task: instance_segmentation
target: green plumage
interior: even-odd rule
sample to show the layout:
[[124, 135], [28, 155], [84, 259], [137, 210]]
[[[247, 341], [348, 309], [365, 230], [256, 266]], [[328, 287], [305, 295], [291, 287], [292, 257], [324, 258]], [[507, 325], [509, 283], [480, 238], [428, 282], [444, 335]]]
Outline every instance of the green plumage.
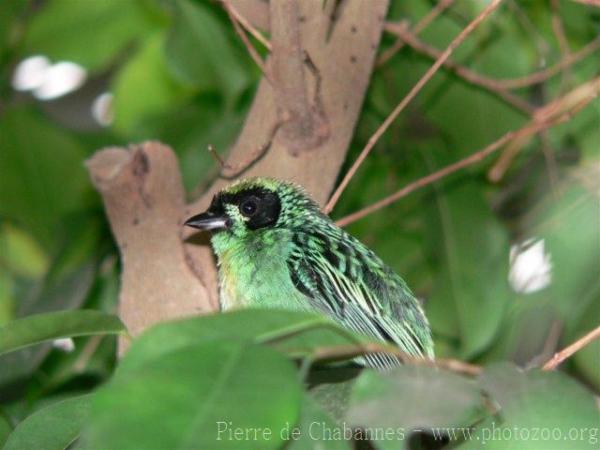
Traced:
[[[330, 220], [301, 188], [292, 184], [268, 178], [255, 178], [238, 182], [219, 193], [206, 213], [191, 218], [186, 224], [203, 229], [214, 229], [212, 244], [218, 259], [221, 303], [223, 309], [241, 306], [256, 306], [321, 312], [348, 329], [388, 342], [395, 343], [402, 351], [415, 356], [433, 357], [433, 346], [429, 326], [419, 303], [403, 280], [387, 266], [369, 249]], [[399, 363], [393, 356], [376, 354], [365, 357], [367, 364], [377, 367], [389, 367]]]

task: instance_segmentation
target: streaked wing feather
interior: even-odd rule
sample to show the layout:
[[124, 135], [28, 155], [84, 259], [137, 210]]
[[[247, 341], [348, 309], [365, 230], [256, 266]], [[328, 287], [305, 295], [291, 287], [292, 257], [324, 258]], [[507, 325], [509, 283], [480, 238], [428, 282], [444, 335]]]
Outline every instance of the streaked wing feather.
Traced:
[[[356, 266], [356, 255], [344, 255], [331, 241], [317, 240], [317, 244], [313, 241], [313, 251], [293, 253], [288, 264], [293, 281], [297, 288], [305, 294], [313, 307], [329, 316], [335, 321], [352, 330], [377, 339], [395, 343], [402, 351], [415, 356], [432, 356], [429, 350], [430, 346], [426, 341], [428, 337], [416, 331], [418, 324], [410, 321], [420, 316], [419, 305], [411, 303], [418, 301], [413, 297], [407, 298], [410, 293], [401, 280], [396, 283], [387, 282], [362, 265]], [[399, 364], [398, 359], [390, 355], [382, 354], [366, 355], [365, 359], [369, 365], [382, 368], [390, 367]]]

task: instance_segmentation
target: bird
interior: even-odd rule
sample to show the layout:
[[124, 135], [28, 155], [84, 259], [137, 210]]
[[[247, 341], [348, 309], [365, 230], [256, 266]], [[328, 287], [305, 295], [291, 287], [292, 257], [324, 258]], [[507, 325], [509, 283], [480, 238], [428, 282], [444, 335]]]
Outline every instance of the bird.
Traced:
[[[211, 244], [217, 259], [219, 282], [219, 301], [223, 311], [241, 307], [271, 308], [321, 313], [344, 328], [367, 336], [380, 342], [393, 345], [409, 356], [433, 359], [434, 355], [430, 326], [419, 302], [403, 279], [390, 268], [370, 249], [331, 220], [300, 185], [274, 178], [254, 177], [237, 181], [217, 193], [206, 211], [185, 220], [185, 225], [211, 232]], [[390, 369], [402, 363], [398, 357], [387, 353], [370, 353], [357, 360], [363, 365], [379, 369]]]

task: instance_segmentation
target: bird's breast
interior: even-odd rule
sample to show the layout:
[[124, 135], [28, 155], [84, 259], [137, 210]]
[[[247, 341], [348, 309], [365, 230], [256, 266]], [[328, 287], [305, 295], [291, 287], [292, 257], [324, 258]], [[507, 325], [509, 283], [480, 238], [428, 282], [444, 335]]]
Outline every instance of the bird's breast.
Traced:
[[240, 247], [232, 247], [224, 250], [219, 255], [220, 302], [223, 310], [246, 306], [275, 308], [289, 308], [299, 301], [294, 296], [299, 294], [293, 287], [288, 270], [285, 249], [282, 245], [266, 245], [258, 243], [250, 246]]

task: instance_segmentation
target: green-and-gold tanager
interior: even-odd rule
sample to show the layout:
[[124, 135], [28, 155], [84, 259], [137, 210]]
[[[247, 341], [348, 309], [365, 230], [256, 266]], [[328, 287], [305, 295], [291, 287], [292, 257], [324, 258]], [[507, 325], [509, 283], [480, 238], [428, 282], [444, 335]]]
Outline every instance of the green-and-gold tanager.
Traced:
[[[217, 194], [206, 212], [190, 218], [185, 224], [200, 229], [213, 231], [211, 242], [218, 259], [221, 306], [223, 310], [241, 306], [249, 306], [319, 312], [328, 316], [343, 327], [397, 346], [404, 352], [414, 356], [433, 357], [433, 345], [429, 326], [420, 304], [402, 278], [393, 271], [371, 250], [331, 221], [300, 186], [270, 178], [252, 178], [237, 182]], [[397, 358], [382, 354], [371, 354], [364, 359], [368, 365], [380, 368], [390, 367], [398, 363]]]

